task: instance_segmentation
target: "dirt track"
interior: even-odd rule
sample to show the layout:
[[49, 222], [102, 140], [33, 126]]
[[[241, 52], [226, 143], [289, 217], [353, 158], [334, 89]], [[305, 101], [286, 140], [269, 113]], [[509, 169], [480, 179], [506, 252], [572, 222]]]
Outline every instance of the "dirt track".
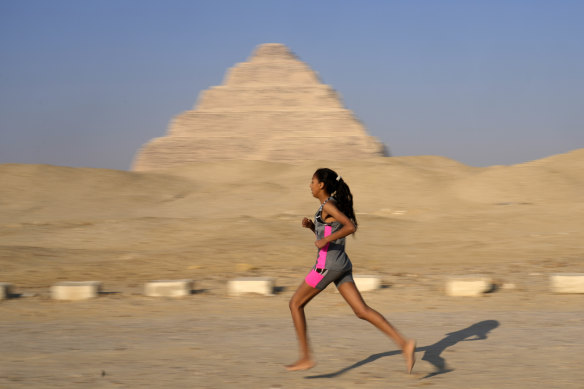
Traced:
[[0, 358], [0, 388], [89, 387], [93, 388], [142, 387], [242, 388], [307, 388], [315, 385], [336, 388], [366, 387], [371, 388], [429, 386], [439, 388], [579, 388], [584, 377], [581, 367], [584, 361], [582, 296], [539, 294], [517, 291], [504, 291], [482, 298], [462, 298], [434, 297], [415, 288], [409, 290], [389, 287], [376, 292], [364, 293], [365, 298], [402, 331], [418, 340], [418, 360], [412, 377], [405, 374], [405, 365], [394, 345], [372, 326], [355, 318], [337, 293], [326, 291], [308, 306], [309, 331], [319, 364], [311, 371], [288, 373], [281, 367], [296, 358], [296, 342], [287, 307], [290, 289], [272, 297], [254, 296], [231, 298], [209, 290], [179, 300], [147, 298], [137, 294], [105, 295], [96, 300], [80, 302], [55, 302], [41, 296], [8, 300], [0, 304], [2, 354]]

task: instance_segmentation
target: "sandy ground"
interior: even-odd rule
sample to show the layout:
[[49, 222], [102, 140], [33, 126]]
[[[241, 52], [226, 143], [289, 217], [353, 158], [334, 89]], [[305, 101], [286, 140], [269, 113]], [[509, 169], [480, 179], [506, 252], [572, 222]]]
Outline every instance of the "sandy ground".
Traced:
[[372, 326], [354, 317], [337, 293], [326, 291], [308, 306], [309, 329], [318, 365], [307, 372], [286, 372], [282, 367], [296, 358], [296, 343], [287, 307], [292, 290], [272, 297], [257, 296], [230, 298], [218, 293], [202, 292], [180, 300], [146, 298], [136, 294], [102, 296], [97, 300], [81, 302], [54, 302], [43, 296], [5, 301], [0, 306], [2, 325], [0, 340], [4, 350], [0, 358], [0, 388], [56, 387], [127, 388], [139, 387], [246, 388], [305, 388], [319, 386], [338, 388], [434, 387], [439, 388], [580, 388], [584, 377], [581, 367], [584, 359], [582, 296], [539, 294], [507, 290], [480, 298], [447, 298], [413, 288], [390, 288], [364, 294], [369, 304], [381, 311], [404, 333], [418, 340], [418, 361], [411, 376], [406, 375], [404, 361], [394, 345]]
[[[12, 283], [20, 297], [0, 302], [0, 343], [5, 351], [0, 354], [0, 387], [209, 387], [292, 388], [318, 385], [335, 388], [432, 386], [450, 388], [533, 387], [582, 387], [584, 354], [582, 340], [584, 295], [556, 295], [549, 293], [549, 275], [558, 272], [584, 272], [584, 150], [579, 150], [520, 165], [473, 168], [442, 157], [407, 157], [328, 163], [316, 160], [297, 165], [250, 161], [195, 164], [179, 171], [143, 173], [33, 165], [0, 165], [0, 282]], [[309, 327], [319, 365], [309, 372], [287, 373], [280, 366], [293, 361], [298, 350], [286, 302], [314, 261], [313, 236], [299, 226], [302, 217], [311, 216], [319, 205], [307, 189], [313, 170], [324, 165], [338, 170], [352, 188], [360, 227], [355, 238], [348, 238], [348, 250], [356, 273], [381, 275], [385, 288], [365, 295], [368, 302], [405, 333], [418, 339], [418, 362], [413, 376], [407, 376], [396, 348], [370, 325], [355, 318], [338, 294], [328, 290], [308, 306]], [[497, 281], [498, 290], [478, 299], [445, 297], [444, 282], [452, 274], [485, 273]], [[106, 293], [95, 300], [79, 302], [50, 301], [48, 287], [61, 280], [102, 280]], [[274, 297], [253, 296], [236, 298], [226, 296], [226, 281], [237, 276], [274, 276], [281, 291]], [[143, 298], [142, 284], [149, 280], [194, 278], [197, 293], [181, 300]]]

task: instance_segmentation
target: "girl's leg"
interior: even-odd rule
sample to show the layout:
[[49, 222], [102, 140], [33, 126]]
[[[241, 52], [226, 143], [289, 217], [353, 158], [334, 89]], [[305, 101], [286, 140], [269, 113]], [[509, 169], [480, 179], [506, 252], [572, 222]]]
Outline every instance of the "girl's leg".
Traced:
[[322, 291], [312, 287], [303, 281], [290, 300], [289, 305], [298, 339], [301, 353], [300, 359], [294, 363], [286, 366], [286, 369], [290, 371], [311, 369], [315, 364], [312, 358], [310, 348], [308, 341], [306, 321], [304, 310], [304, 306], [314, 297]]
[[415, 341], [406, 339], [380, 314], [375, 310], [371, 308], [367, 305], [353, 282], [345, 282], [337, 288], [343, 297], [352, 308], [357, 317], [368, 321], [390, 337], [401, 349], [406, 361], [408, 373], [411, 373], [415, 360]]

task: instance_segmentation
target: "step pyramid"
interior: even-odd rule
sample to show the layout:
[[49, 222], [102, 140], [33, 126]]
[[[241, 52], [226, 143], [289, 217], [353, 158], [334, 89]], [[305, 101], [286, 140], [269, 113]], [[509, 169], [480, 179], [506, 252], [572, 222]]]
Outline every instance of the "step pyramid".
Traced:
[[367, 158], [386, 155], [385, 146], [374, 137], [369, 136], [362, 123], [357, 120], [351, 111], [345, 108], [335, 90], [320, 81], [317, 75], [308, 65], [297, 58], [284, 44], [259, 44], [247, 62], [239, 63], [228, 70], [222, 85], [213, 87], [201, 93], [193, 110], [181, 113], [170, 122], [166, 136], [153, 139], [143, 146], [135, 158], [132, 169], [136, 171], [144, 171], [181, 166], [200, 161], [242, 160], [295, 161], [310, 159], [334, 160]]

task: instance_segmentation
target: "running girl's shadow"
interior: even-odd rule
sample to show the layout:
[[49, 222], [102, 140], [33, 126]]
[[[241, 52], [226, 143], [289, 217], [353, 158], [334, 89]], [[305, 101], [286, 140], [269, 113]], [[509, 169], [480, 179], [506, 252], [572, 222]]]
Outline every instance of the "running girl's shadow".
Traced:
[[[416, 348], [416, 352], [425, 351], [421, 359], [430, 362], [437, 369], [423, 378], [426, 378], [441, 374], [447, 373], [454, 370], [447, 367], [445, 359], [439, 355], [446, 349], [462, 341], [470, 341], [487, 339], [487, 335], [490, 331], [499, 326], [499, 322], [495, 320], [486, 320], [474, 324], [464, 329], [446, 334], [447, 336], [439, 341], [431, 345]], [[306, 376], [307, 379], [322, 378], [333, 378], [383, 357], [402, 354], [399, 350], [392, 351], [374, 354], [352, 365], [335, 372], [331, 373], [313, 376]]]

